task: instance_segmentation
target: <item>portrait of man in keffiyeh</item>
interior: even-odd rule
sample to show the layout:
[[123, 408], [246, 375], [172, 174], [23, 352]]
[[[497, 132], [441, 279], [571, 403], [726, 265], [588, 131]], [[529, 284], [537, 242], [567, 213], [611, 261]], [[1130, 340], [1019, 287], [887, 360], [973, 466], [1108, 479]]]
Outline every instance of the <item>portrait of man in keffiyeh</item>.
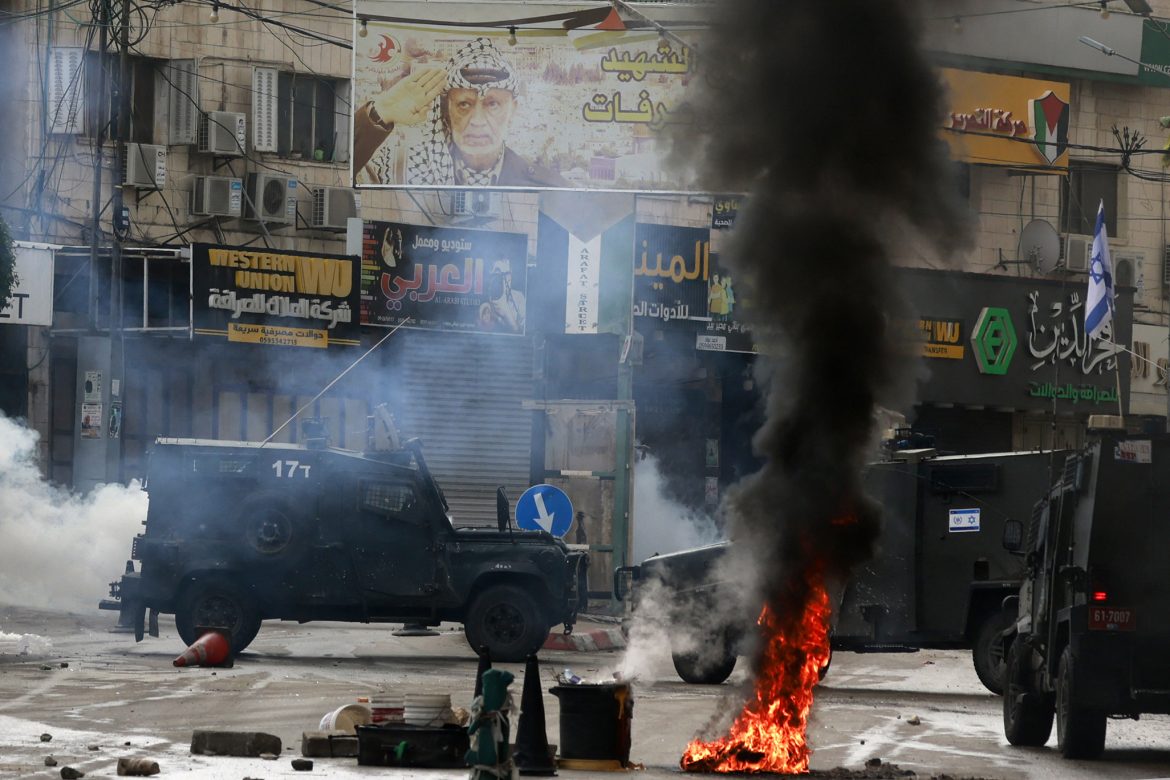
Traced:
[[435, 69], [416, 71], [363, 106], [355, 114], [355, 168], [366, 167], [367, 176], [376, 183], [394, 183], [394, 148], [384, 142], [396, 125], [423, 122], [423, 138], [407, 150], [404, 184], [421, 186], [520, 187], [565, 187], [569, 185], [557, 173], [524, 159], [507, 146], [507, 135], [518, 110], [520, 95], [514, 68], [487, 37], [475, 37], [457, 50], [442, 71]]

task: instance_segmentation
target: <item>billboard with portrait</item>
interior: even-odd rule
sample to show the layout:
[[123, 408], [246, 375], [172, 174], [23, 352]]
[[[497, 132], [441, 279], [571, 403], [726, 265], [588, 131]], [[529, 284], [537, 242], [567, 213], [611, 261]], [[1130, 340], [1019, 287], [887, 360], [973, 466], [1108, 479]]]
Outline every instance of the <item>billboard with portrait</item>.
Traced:
[[370, 20], [365, 35], [354, 39], [353, 116], [353, 173], [355, 186], [624, 190], [629, 191], [686, 191], [684, 174], [665, 165], [663, 137], [670, 125], [692, 121], [685, 96], [694, 72], [693, 53], [685, 36], [665, 38], [652, 31], [545, 28], [521, 28], [511, 44], [508, 29], [410, 24]]
[[526, 283], [528, 237], [524, 234], [388, 222], [366, 221], [362, 225], [361, 322], [367, 325], [391, 327], [398, 325], [428, 329], [482, 332], [517, 335], [525, 333], [527, 316]]

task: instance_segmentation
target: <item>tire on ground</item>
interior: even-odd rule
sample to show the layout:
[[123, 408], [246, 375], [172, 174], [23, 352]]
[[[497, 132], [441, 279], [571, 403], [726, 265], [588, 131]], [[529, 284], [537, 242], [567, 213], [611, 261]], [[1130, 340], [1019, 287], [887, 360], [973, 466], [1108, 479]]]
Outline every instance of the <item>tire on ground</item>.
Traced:
[[982, 618], [976, 631], [972, 651], [972, 660], [977, 676], [987, 689], [996, 694], [1003, 694], [1005, 666], [1000, 634], [1014, 621], [1014, 616], [1000, 611], [993, 611]]
[[1106, 730], [1106, 713], [1085, 708], [1077, 703], [1073, 694], [1075, 688], [1076, 662], [1070, 648], [1066, 647], [1062, 653], [1059, 665], [1056, 699], [1056, 709], [1058, 740], [1058, 747], [1063, 757], [1070, 759], [1098, 759], [1104, 749]]
[[195, 579], [184, 588], [177, 605], [175, 616], [176, 627], [183, 642], [189, 646], [198, 638], [196, 627], [224, 628], [230, 632], [230, 641], [233, 654], [241, 653], [255, 638], [260, 628], [261, 618], [254, 602], [239, 586], [227, 579]]
[[1011, 745], [1026, 747], [1042, 747], [1049, 739], [1053, 726], [1054, 709], [1051, 695], [1035, 691], [1032, 685], [1031, 673], [1027, 659], [1030, 653], [1018, 634], [1012, 641], [1007, 654], [1003, 700], [1003, 717], [1005, 736]]
[[538, 600], [524, 588], [511, 584], [491, 586], [475, 598], [467, 612], [464, 625], [466, 639], [473, 649], [487, 647], [492, 661], [519, 662], [538, 651], [548, 636], [550, 625]]
[[723, 683], [731, 674], [737, 662], [737, 655], [731, 642], [720, 633], [699, 639], [698, 646], [707, 652], [684, 651], [676, 648], [683, 642], [677, 639], [672, 642], [672, 659], [674, 667], [680, 678], [689, 684], [716, 685]]

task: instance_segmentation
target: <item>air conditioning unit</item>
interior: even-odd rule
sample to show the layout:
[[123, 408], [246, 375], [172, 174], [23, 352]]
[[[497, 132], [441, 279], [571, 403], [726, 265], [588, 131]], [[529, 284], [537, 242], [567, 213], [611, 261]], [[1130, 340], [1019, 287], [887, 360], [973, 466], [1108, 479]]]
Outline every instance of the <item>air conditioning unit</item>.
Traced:
[[190, 212], [195, 215], [210, 216], [241, 217], [242, 212], [243, 190], [243, 181], [239, 178], [216, 176], [195, 176], [193, 183]]
[[315, 228], [329, 228], [346, 229], [347, 219], [360, 217], [361, 206], [359, 193], [352, 189], [332, 187], [320, 187], [312, 189], [313, 201], [313, 208], [311, 220], [311, 226]]
[[499, 199], [496, 193], [484, 190], [457, 190], [449, 193], [449, 211], [452, 216], [459, 217], [498, 217], [500, 213]]
[[129, 143], [125, 144], [123, 181], [126, 186], [138, 188], [160, 189], [166, 185], [166, 174], [167, 147], [160, 145]]
[[250, 173], [247, 178], [245, 204], [245, 215], [248, 219], [272, 223], [295, 224], [296, 216], [297, 180], [283, 175], [266, 173]]
[[1143, 268], [1144, 252], [1133, 250], [1114, 251], [1111, 256], [1113, 267], [1113, 279], [1116, 287], [1133, 287], [1139, 292], [1144, 291], [1144, 273]]
[[223, 156], [241, 156], [245, 153], [246, 133], [246, 117], [244, 113], [217, 111], [200, 113], [197, 140], [197, 148], [199, 152]]
[[1088, 235], [1066, 234], [1062, 239], [1062, 255], [1064, 259], [1065, 270], [1077, 272], [1087, 272], [1091, 261], [1093, 237]]

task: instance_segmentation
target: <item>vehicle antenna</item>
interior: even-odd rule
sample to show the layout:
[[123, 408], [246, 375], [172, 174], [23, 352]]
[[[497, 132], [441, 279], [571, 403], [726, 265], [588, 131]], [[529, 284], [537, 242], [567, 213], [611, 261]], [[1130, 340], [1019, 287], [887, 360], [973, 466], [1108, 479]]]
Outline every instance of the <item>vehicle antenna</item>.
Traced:
[[315, 396], [299, 408], [261, 443], [261, 447], [268, 443], [306, 409], [314, 403], [351, 370], [363, 360], [377, 349], [399, 329], [410, 320], [407, 319], [397, 325], [368, 350], [354, 361], [331, 381]]

